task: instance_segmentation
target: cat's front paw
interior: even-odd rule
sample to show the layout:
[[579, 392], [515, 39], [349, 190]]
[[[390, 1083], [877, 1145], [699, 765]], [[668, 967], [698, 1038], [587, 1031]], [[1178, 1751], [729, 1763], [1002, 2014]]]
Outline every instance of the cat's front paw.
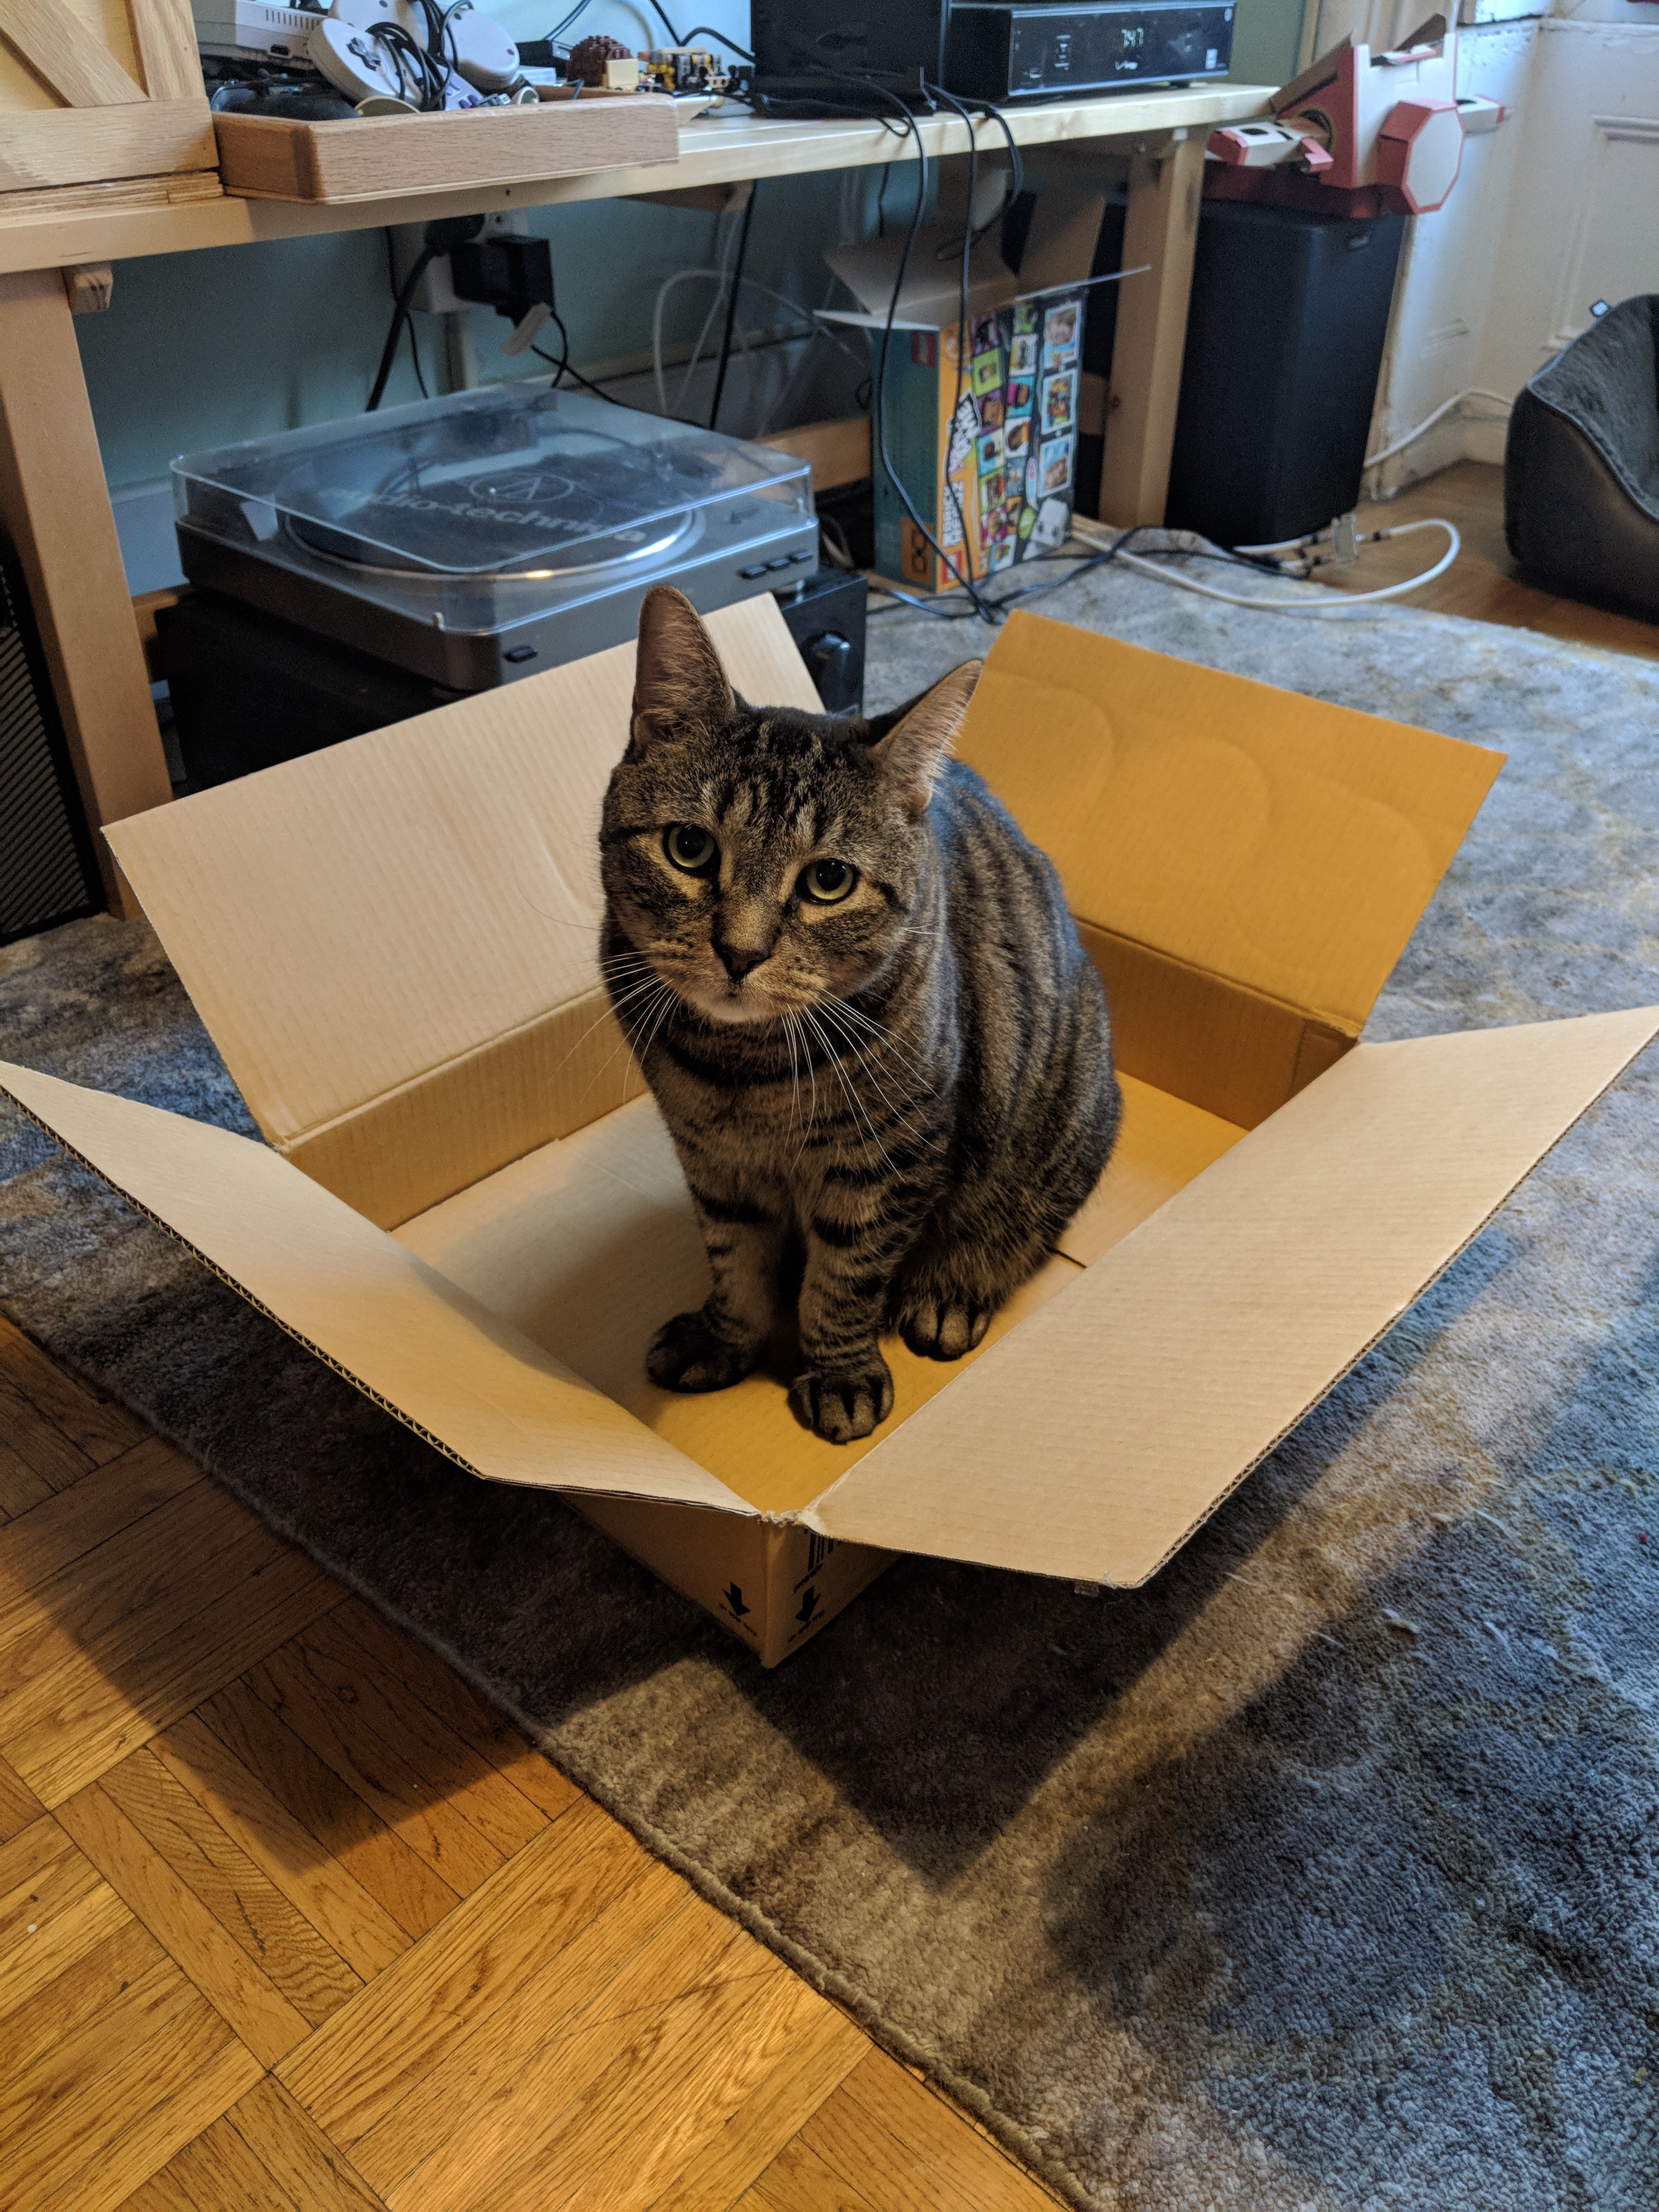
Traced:
[[702, 1310], [677, 1315], [655, 1334], [647, 1349], [645, 1361], [650, 1379], [659, 1387], [685, 1392], [706, 1392], [727, 1388], [744, 1378], [756, 1365], [761, 1347], [733, 1345], [710, 1327]]
[[820, 1437], [833, 1443], [844, 1443], [868, 1436], [891, 1412], [894, 1397], [891, 1375], [879, 1352], [873, 1352], [869, 1363], [854, 1370], [807, 1373], [796, 1380], [791, 1398], [801, 1419]]
[[907, 1346], [918, 1356], [945, 1361], [958, 1358], [981, 1343], [993, 1315], [990, 1306], [924, 1297], [907, 1303], [898, 1316], [899, 1330]]

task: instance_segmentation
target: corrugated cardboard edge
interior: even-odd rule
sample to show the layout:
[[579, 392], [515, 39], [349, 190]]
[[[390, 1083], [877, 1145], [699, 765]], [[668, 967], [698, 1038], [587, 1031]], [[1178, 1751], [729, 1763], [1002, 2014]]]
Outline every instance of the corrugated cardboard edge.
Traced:
[[[475, 1480], [501, 1484], [504, 1478], [489, 1474], [326, 1351], [320, 1344], [283, 1318], [185, 1235], [67, 1139], [1, 1081], [0, 1096], [63, 1153], [76, 1162], [171, 1240], [250, 1306], [371, 1402]], [[655, 1501], [720, 1516], [739, 1523], [782, 1517], [758, 1515], [738, 1499], [733, 1508], [690, 1498]], [[630, 1503], [641, 1503], [640, 1493], [597, 1488], [577, 1492], [561, 1486], [504, 1483], [507, 1487], [544, 1490], [568, 1504], [580, 1495]]]
[[[1659, 1008], [1626, 1011], [1649, 1014], [1649, 1025], [1594, 1094], [1537, 1152], [1446, 1258], [1407, 1295], [1352, 1355], [1249, 1460], [1142, 1575], [1125, 1583], [1102, 1577], [1100, 1587], [1128, 1589], [1145, 1588], [1318, 1406], [1345, 1380], [1468, 1250], [1531, 1175], [1624, 1076], [1634, 1061], [1659, 1038]], [[818, 1510], [836, 1485], [832, 1485], [794, 1518], [818, 1534], [848, 1542], [872, 1541], [827, 1528]], [[909, 1541], [905, 1548], [925, 1555], [957, 1560], [960, 1553], [927, 1553], [926, 1546]], [[1028, 1572], [1036, 1579], [1063, 1579], [1042, 1576], [1034, 1570], [1002, 1567], [1000, 1571]], [[1140, 1231], [1132, 1231], [1125, 1244]]]

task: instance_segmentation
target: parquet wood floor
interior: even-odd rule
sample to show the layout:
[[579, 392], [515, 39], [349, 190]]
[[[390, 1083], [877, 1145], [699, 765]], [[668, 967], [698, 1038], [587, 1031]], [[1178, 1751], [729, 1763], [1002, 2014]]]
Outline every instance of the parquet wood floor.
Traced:
[[[1429, 516], [1442, 516], [1454, 523], [1463, 538], [1462, 551], [1452, 568], [1432, 585], [1395, 603], [1467, 617], [1504, 626], [1528, 628], [1556, 639], [1659, 659], [1659, 625], [1553, 595], [1519, 580], [1507, 551], [1503, 533], [1503, 468], [1464, 461], [1424, 480], [1390, 501], [1369, 503], [1358, 510], [1361, 528], [1383, 527]], [[1395, 581], [1432, 564], [1446, 546], [1439, 532], [1419, 532], [1407, 538], [1364, 549], [1357, 565], [1334, 587], [1355, 592]]]
[[1055, 2200], [969, 2120], [633, 1840], [442, 1664], [278, 1539], [199, 1470], [0, 1322], [0, 2205], [12, 2212], [1048, 2212]]

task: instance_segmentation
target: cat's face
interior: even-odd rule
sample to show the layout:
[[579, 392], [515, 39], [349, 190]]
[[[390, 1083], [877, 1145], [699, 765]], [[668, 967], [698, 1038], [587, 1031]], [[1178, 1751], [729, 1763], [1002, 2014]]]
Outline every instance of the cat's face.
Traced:
[[601, 839], [602, 873], [611, 915], [651, 973], [712, 1021], [766, 1024], [858, 992], [884, 969], [908, 934], [928, 846], [927, 792], [977, 673], [960, 672], [915, 708], [877, 724], [746, 706], [732, 695], [707, 632], [680, 594], [659, 586], [643, 609], [632, 739], [607, 791]]

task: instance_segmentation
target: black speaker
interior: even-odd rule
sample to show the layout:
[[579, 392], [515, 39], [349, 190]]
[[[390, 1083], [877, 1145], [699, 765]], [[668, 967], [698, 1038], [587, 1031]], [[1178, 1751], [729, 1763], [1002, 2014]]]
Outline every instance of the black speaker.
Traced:
[[168, 684], [180, 753], [191, 789], [205, 789], [429, 710], [459, 696], [419, 676], [207, 589], [196, 588], [156, 611], [157, 663]]
[[1255, 202], [1205, 199], [1200, 224], [1165, 522], [1229, 547], [1285, 539], [1321, 528], [1357, 504], [1405, 222], [1400, 214], [1359, 219]]
[[105, 902], [92, 846], [19, 564], [9, 544], [0, 538], [0, 945], [99, 911]]
[[774, 593], [786, 623], [817, 690], [824, 709], [832, 715], [862, 713], [866, 640], [867, 583], [862, 574], [821, 568], [789, 589]]

